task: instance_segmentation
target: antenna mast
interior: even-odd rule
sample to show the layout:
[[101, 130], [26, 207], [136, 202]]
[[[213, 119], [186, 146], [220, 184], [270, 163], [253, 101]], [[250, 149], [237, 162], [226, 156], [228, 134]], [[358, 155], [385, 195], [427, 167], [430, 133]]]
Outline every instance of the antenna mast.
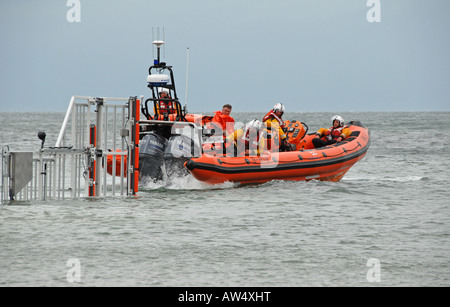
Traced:
[[186, 73], [186, 81], [185, 98], [185, 104], [184, 108], [186, 113], [187, 113], [187, 109], [188, 93], [188, 79], [189, 61], [189, 52], [190, 50], [188, 46], [187, 48], [187, 56]]
[[[155, 41], [154, 36], [155, 36], [154, 29], [153, 27], [152, 29], [153, 43], [152, 41], [153, 46], [156, 46], [157, 50], [157, 56], [155, 60], [154, 58], [154, 64], [160, 64], [161, 62], [160, 57], [161, 59], [161, 54], [160, 52], [161, 46], [165, 44], [164, 37], [164, 27], [163, 30], [163, 40], [160, 40], [160, 29], [161, 28], [157, 27], [157, 36]], [[163, 56], [165, 57], [165, 50]], [[154, 54], [154, 48], [153, 50], [153, 56]]]
[[154, 42], [153, 40], [153, 44], [156, 46], [157, 50], [157, 59], [154, 60], [154, 64], [157, 65], [155, 64], [159, 64], [161, 63], [160, 58], [160, 49], [163, 44], [164, 46], [164, 41], [159, 40], [155, 40]]

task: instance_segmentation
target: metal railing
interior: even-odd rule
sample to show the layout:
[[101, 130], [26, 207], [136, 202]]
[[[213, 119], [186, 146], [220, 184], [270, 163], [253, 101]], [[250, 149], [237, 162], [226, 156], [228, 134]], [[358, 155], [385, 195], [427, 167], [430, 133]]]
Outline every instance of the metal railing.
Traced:
[[44, 138], [42, 148], [37, 152], [27, 153], [13, 152], [9, 151], [9, 146], [3, 146], [2, 153], [2, 176], [1, 201], [14, 200], [40, 200], [73, 198], [97, 196], [136, 195], [138, 188], [138, 168], [139, 120], [140, 102], [136, 97], [124, 98], [97, 98], [82, 96], [73, 96], [71, 100], [54, 147], [44, 147]]

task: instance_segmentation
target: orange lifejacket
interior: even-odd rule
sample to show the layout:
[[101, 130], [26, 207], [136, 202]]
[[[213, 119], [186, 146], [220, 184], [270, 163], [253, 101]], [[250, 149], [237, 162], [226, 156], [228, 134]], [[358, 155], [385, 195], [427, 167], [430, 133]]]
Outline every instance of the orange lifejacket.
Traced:
[[[232, 134], [234, 131], [234, 123], [235, 121], [231, 116], [223, 114], [221, 111], [217, 111], [216, 110], [215, 115], [212, 120], [212, 122], [214, 122], [219, 123], [223, 130], [227, 132], [227, 135]], [[226, 125], [228, 124], [226, 123], [232, 123], [230, 124]]]
[[160, 107], [159, 112], [160, 114], [167, 113], [172, 114], [177, 112], [175, 106], [174, 108], [174, 104], [170, 101], [166, 102], [162, 101], [159, 102]]
[[[155, 119], [163, 120], [167, 115], [176, 114], [177, 112], [176, 102], [174, 101], [161, 100], [157, 103], [155, 103], [154, 110], [155, 115]], [[171, 99], [170, 95], [167, 99]]]
[[282, 129], [284, 127], [284, 123], [283, 120], [274, 113], [273, 110], [271, 110], [263, 117], [262, 122], [264, 122], [269, 119], [272, 118], [276, 119], [279, 123], [279, 125]]
[[341, 126], [336, 128], [332, 127], [325, 131], [324, 134], [323, 138], [326, 140], [327, 140], [337, 139], [342, 136], [342, 133], [345, 128], [347, 128], [347, 126]]
[[[263, 135], [271, 134], [271, 137], [262, 136], [260, 139], [260, 147], [269, 150], [274, 150], [280, 146], [280, 144], [286, 137], [284, 130], [285, 124], [281, 118], [279, 117], [271, 110], [263, 117], [262, 121], [266, 126], [263, 131]], [[278, 124], [278, 128], [272, 127], [272, 123]], [[275, 145], [276, 148], [272, 148], [272, 144]], [[278, 130], [276, 133], [276, 128]]]

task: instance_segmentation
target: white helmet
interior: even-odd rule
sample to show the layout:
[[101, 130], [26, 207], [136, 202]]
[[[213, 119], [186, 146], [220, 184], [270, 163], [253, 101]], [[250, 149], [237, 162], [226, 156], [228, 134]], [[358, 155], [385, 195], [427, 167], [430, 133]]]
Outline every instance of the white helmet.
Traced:
[[262, 124], [259, 120], [255, 119], [251, 121], [245, 125], [245, 130], [247, 130], [251, 128], [258, 129], [260, 129], [262, 125]]
[[280, 111], [284, 113], [285, 109], [285, 107], [280, 103], [276, 103], [278, 104], [275, 104], [273, 108], [273, 112]]
[[169, 89], [161, 87], [160, 87], [158, 91], [159, 93], [160, 94], [164, 92], [168, 94], [170, 94], [170, 93]]
[[336, 115], [331, 118], [332, 124], [333, 125], [334, 125], [334, 121], [337, 120], [339, 121], [341, 127], [342, 126], [344, 125], [344, 120], [341, 116], [337, 115]]

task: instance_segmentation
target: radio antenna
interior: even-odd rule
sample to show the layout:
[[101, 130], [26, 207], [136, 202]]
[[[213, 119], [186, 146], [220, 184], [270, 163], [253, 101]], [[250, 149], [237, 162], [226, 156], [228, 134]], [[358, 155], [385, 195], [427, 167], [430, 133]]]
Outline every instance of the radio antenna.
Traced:
[[187, 48], [187, 56], [186, 73], [186, 81], [185, 98], [185, 111], [187, 114], [187, 110], [188, 92], [188, 80], [189, 62], [189, 52], [190, 50], [188, 46]]
[[[158, 64], [160, 61], [160, 50], [162, 46], [163, 48], [163, 58], [165, 58], [165, 49], [163, 45], [165, 44], [165, 39], [164, 26], [162, 29], [162, 34], [163, 38], [161, 41], [160, 36], [160, 27], [157, 27], [156, 30], [156, 40], [155, 37], [155, 29], [156, 28], [152, 27], [152, 43], [153, 41], [152, 50], [153, 58], [156, 58], [158, 59]], [[157, 56], [155, 57], [155, 45], [157, 48]]]
[[[165, 34], [164, 27], [162, 29], [162, 37], [163, 35], [162, 39], [165, 43], [166, 42], [165, 38]], [[166, 58], [165, 55], [165, 49], [166, 49], [164, 45], [163, 47], [163, 56], [164, 60]]]

